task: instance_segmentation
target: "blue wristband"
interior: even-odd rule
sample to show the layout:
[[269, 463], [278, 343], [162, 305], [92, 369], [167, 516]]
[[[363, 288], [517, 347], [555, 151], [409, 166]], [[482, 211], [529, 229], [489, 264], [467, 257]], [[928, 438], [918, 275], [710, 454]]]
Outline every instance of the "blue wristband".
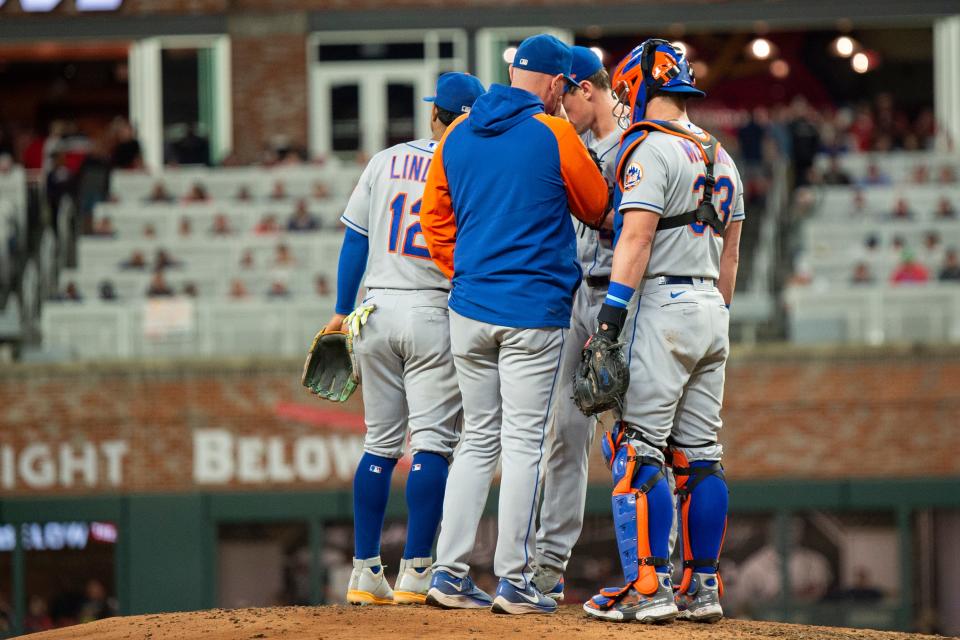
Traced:
[[626, 308], [630, 301], [635, 291], [635, 289], [615, 281], [611, 281], [609, 285], [605, 303], [616, 308]]

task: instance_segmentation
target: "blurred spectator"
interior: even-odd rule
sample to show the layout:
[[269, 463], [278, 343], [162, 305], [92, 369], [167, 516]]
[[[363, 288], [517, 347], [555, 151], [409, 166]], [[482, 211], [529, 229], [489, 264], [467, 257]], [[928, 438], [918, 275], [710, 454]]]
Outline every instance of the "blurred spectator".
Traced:
[[282, 230], [274, 213], [269, 213], [264, 215], [262, 219], [257, 223], [254, 229], [255, 234], [260, 235], [266, 235], [278, 233]]
[[923, 247], [928, 256], [938, 253], [942, 250], [941, 239], [940, 234], [936, 231], [928, 231], [924, 236]]
[[146, 199], [150, 203], [160, 204], [163, 203], [167, 204], [174, 202], [175, 198], [170, 194], [164, 182], [162, 181], [156, 181]]
[[130, 123], [125, 118], [117, 116], [111, 126], [114, 143], [111, 154], [111, 163], [114, 168], [125, 169], [139, 169], [143, 167], [141, 146]]
[[101, 301], [112, 301], [117, 300], [118, 296], [117, 296], [113, 282], [107, 279], [100, 282], [98, 286], [98, 296]]
[[174, 291], [167, 283], [162, 269], [157, 269], [154, 272], [146, 293], [147, 297], [170, 297], [175, 295]]
[[311, 198], [319, 200], [325, 200], [331, 197], [332, 193], [326, 183], [319, 180], [313, 182], [311, 190]]
[[891, 182], [890, 177], [883, 173], [877, 164], [872, 162], [868, 165], [866, 174], [860, 182], [862, 186], [880, 186], [889, 185]]
[[297, 201], [295, 210], [287, 224], [287, 230], [290, 232], [307, 232], [314, 231], [320, 228], [319, 220], [309, 212], [306, 200], [301, 199]]
[[120, 263], [120, 269], [125, 270], [141, 270], [145, 269], [147, 265], [145, 257], [142, 251], [138, 250], [134, 250], [128, 259]]
[[283, 281], [276, 280], [271, 283], [266, 296], [271, 299], [282, 298], [286, 298], [290, 297], [290, 292], [287, 286]]
[[288, 197], [285, 184], [282, 180], [276, 180], [269, 195], [269, 199], [277, 201], [287, 199]]
[[85, 593], [86, 599], [81, 609], [80, 618], [81, 623], [108, 618], [117, 615], [116, 606], [108, 596], [105, 587], [99, 580], [90, 579], [85, 588]]
[[858, 285], [872, 284], [875, 281], [868, 264], [865, 262], [859, 262], [855, 265], [851, 280], [851, 284]]
[[171, 145], [172, 159], [175, 164], [184, 165], [210, 165], [210, 157], [209, 142], [207, 138], [199, 134], [195, 123], [190, 123], [184, 136]]
[[184, 216], [180, 218], [178, 229], [178, 233], [181, 238], [189, 238], [192, 234], [192, 224], [190, 218]]
[[891, 275], [891, 282], [894, 284], [911, 284], [928, 282], [930, 278], [927, 268], [920, 263], [916, 261], [915, 257], [911, 251], [904, 251], [900, 264], [894, 270]]
[[913, 214], [909, 207], [905, 198], [898, 198], [890, 215], [893, 220], [909, 220], [913, 218]]
[[793, 118], [789, 125], [794, 171], [797, 186], [803, 186], [806, 182], [808, 169], [812, 166], [820, 145], [819, 133], [812, 119], [811, 109], [805, 98], [798, 96], [791, 105]]
[[199, 182], [194, 182], [188, 192], [183, 199], [183, 203], [203, 203], [208, 202], [210, 198], [204, 185]]
[[29, 599], [27, 611], [23, 621], [24, 629], [25, 633], [34, 633], [49, 630], [54, 628], [54, 624], [49, 614], [47, 602], [44, 598], [38, 595], [32, 595]]
[[947, 184], [951, 185], [957, 183], [957, 176], [955, 167], [951, 165], [944, 165], [939, 172], [939, 184]]
[[197, 285], [194, 282], [190, 281], [184, 284], [183, 289], [183, 295], [192, 298], [197, 298], [199, 294]]
[[284, 268], [296, 266], [297, 261], [291, 252], [289, 246], [286, 244], [282, 243], [277, 245], [275, 252], [273, 263], [274, 267]]
[[955, 248], [949, 248], [945, 254], [944, 262], [939, 272], [938, 279], [943, 282], [960, 282], [960, 256]]
[[155, 252], [154, 267], [157, 270], [162, 270], [168, 268], [178, 268], [183, 266], [182, 262], [172, 257], [166, 249], [160, 248]]
[[756, 107], [751, 111], [745, 124], [738, 130], [737, 135], [741, 156], [747, 165], [758, 165], [763, 162], [764, 146], [769, 120], [769, 116], [765, 107]]
[[822, 182], [827, 185], [849, 185], [852, 181], [848, 173], [844, 171], [840, 164], [838, 157], [835, 155], [830, 157], [828, 169], [823, 173]]
[[61, 202], [73, 192], [75, 184], [73, 174], [68, 167], [66, 153], [59, 149], [55, 149], [52, 156], [52, 165], [50, 170], [46, 175], [46, 195], [51, 217], [51, 225], [55, 233], [59, 234], [59, 228], [58, 221]]
[[222, 213], [217, 213], [214, 217], [211, 229], [210, 231], [212, 235], [219, 236], [227, 236], [232, 234], [232, 229], [231, 229], [228, 217]]
[[53, 297], [54, 300], [66, 302], [82, 302], [83, 298], [79, 291], [75, 282], [69, 281], [66, 285], [63, 291]]
[[243, 202], [250, 202], [253, 198], [250, 190], [247, 185], [240, 185], [234, 197], [236, 201]]
[[920, 185], [928, 183], [930, 178], [929, 168], [925, 165], [919, 164], [913, 168], [911, 175], [911, 181], [915, 184]]
[[941, 220], [956, 218], [956, 209], [947, 197], [941, 197], [938, 201], [935, 217]]
[[253, 252], [250, 248], [244, 250], [241, 256], [240, 261], [240, 267], [247, 270], [255, 268], [255, 262]]
[[327, 278], [324, 274], [318, 274], [315, 279], [314, 286], [315, 284], [315, 292], [317, 296], [326, 297], [331, 293]]
[[149, 239], [151, 240], [156, 239], [157, 234], [155, 227], [152, 223], [147, 223], [144, 227], [143, 234], [145, 239]]
[[856, 188], [853, 193], [852, 205], [851, 205], [853, 214], [860, 216], [866, 213], [866, 199], [862, 189]]
[[235, 279], [231, 281], [229, 293], [229, 298], [236, 300], [247, 298], [249, 294], [245, 284], [241, 279]]
[[114, 238], [116, 236], [116, 232], [113, 226], [111, 216], [103, 216], [94, 221], [93, 236]]

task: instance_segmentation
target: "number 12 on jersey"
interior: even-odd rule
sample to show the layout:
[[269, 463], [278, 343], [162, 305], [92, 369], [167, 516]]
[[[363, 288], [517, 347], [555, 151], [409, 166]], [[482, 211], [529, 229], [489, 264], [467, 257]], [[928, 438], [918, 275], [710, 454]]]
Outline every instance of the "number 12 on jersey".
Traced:
[[430, 260], [430, 254], [423, 238], [419, 216], [422, 199], [416, 200], [409, 209], [408, 216], [416, 217], [404, 229], [405, 208], [408, 194], [399, 192], [390, 204], [390, 230], [388, 248], [389, 253], [396, 253], [400, 245], [400, 254], [407, 257]]

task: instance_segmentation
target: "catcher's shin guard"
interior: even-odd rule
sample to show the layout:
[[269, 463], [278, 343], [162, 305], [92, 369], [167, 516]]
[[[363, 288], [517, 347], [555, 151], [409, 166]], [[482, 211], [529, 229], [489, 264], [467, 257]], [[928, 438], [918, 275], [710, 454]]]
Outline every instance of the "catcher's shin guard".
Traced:
[[632, 586], [640, 595], [651, 595], [657, 592], [659, 584], [656, 568], [668, 565], [668, 540], [670, 524], [672, 519], [672, 501], [662, 465], [656, 458], [638, 456], [632, 444], [627, 443], [619, 447], [612, 461], [612, 470], [614, 485], [612, 500], [615, 530], [620, 557], [626, 583], [623, 588], [624, 593]]
[[683, 556], [683, 577], [678, 589], [683, 594], [689, 589], [694, 572], [704, 574], [716, 573], [720, 595], [723, 595], [723, 584], [719, 574], [719, 557], [726, 528], [728, 499], [728, 491], [721, 462], [710, 460], [689, 462], [683, 451], [672, 446], [669, 453], [672, 469], [675, 477], [679, 508], [679, 524]]

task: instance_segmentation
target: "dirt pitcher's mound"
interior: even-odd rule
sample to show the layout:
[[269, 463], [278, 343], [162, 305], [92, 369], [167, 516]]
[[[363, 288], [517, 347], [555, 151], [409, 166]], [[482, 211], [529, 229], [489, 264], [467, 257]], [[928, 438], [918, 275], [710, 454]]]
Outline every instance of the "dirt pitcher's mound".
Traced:
[[754, 640], [917, 640], [935, 636], [733, 620], [724, 620], [714, 626], [679, 622], [657, 627], [644, 625], [607, 623], [588, 618], [578, 606], [564, 606], [554, 615], [505, 616], [483, 611], [444, 611], [428, 607], [366, 607], [326, 606], [321, 607], [284, 607], [257, 609], [218, 610], [112, 618], [87, 624], [28, 636], [32, 640], [233, 640], [306, 639], [313, 640], [434, 638], [446, 640], [488, 637], [523, 640], [546, 638], [615, 640], [627, 634], [642, 633], [646, 640], [713, 640], [745, 638]]

